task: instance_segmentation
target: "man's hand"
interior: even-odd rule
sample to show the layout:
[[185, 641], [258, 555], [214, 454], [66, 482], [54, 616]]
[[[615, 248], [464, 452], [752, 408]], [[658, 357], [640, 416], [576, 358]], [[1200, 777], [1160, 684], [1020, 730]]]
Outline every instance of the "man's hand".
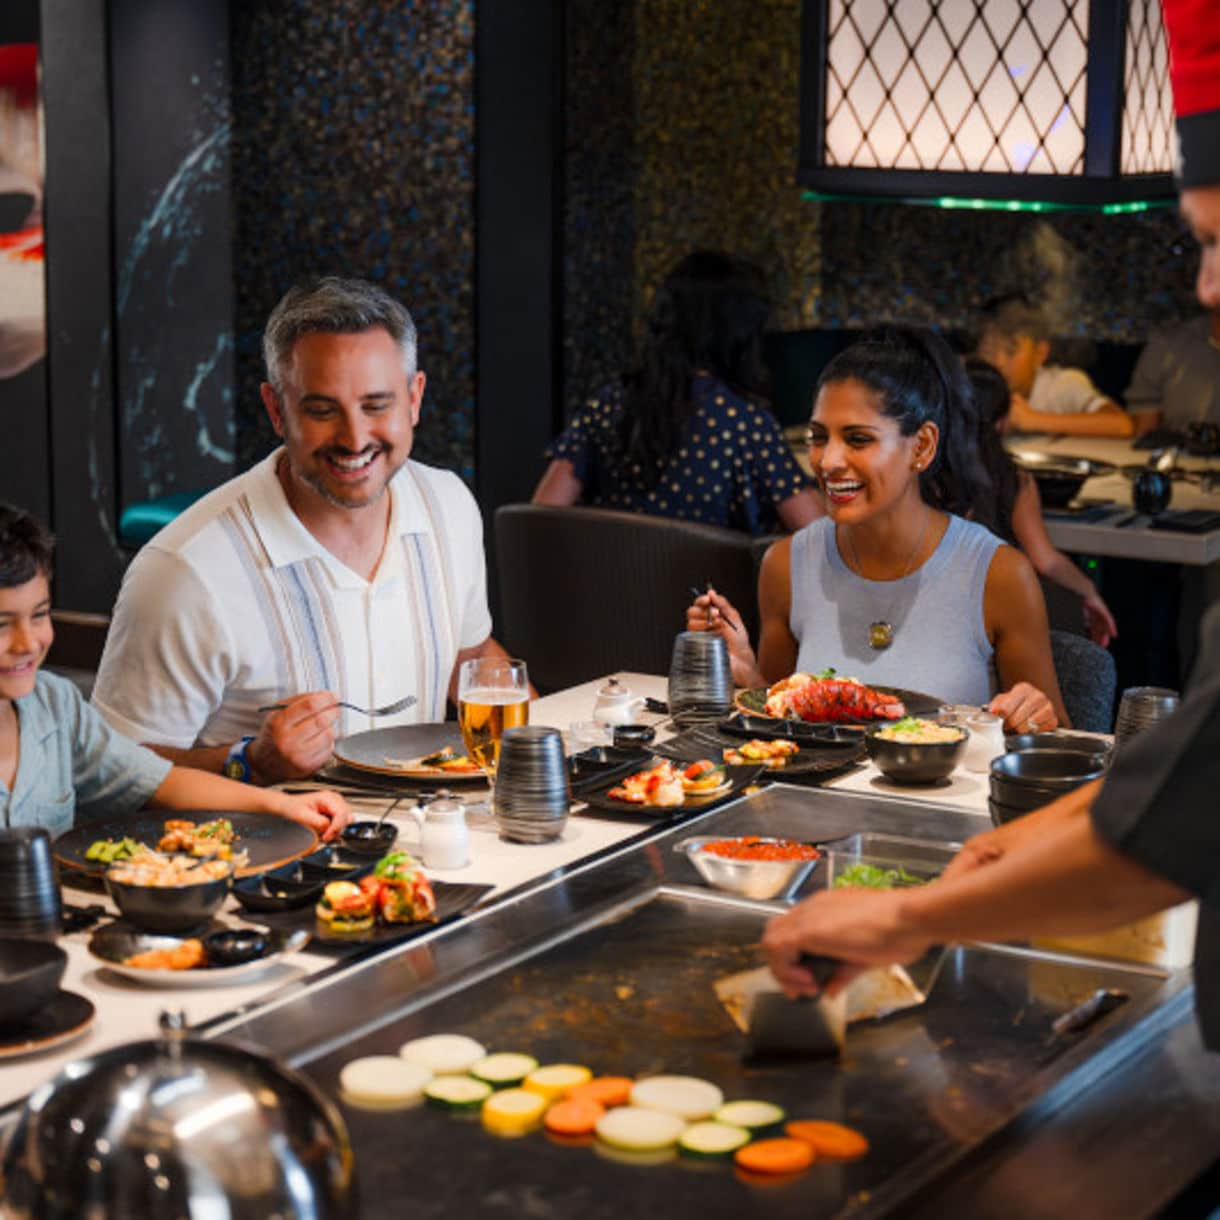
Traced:
[[351, 810], [343, 797], [332, 791], [320, 790], [316, 792], [293, 796], [282, 794], [275, 810], [279, 815], [308, 827], [321, 835], [324, 841], [330, 841], [338, 837], [343, 829], [351, 820]]
[[296, 696], [283, 709], [267, 714], [258, 733], [246, 750], [255, 781], [263, 785], [310, 776], [331, 759], [335, 738], [335, 728], [339, 715], [336, 696], [330, 691], [319, 691]]
[[902, 915], [903, 892], [849, 887], [822, 891], [769, 922], [762, 942], [771, 970], [790, 996], [818, 994], [817, 986], [798, 960], [802, 952], [832, 957], [845, 963], [826, 987], [827, 994], [834, 995], [867, 967], [914, 961], [926, 951], [931, 941], [918, 933]]
[[1027, 682], [1018, 682], [1009, 690], [1001, 693], [991, 700], [987, 710], [1003, 717], [1006, 732], [1017, 733], [1048, 732], [1058, 727], [1058, 719], [1052, 703], [1044, 693]]

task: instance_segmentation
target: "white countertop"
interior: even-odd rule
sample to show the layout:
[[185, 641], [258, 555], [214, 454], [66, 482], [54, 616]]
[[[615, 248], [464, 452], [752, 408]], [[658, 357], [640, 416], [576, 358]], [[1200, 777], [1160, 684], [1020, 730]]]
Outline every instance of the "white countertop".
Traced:
[[[326, 967], [338, 959], [327, 953], [308, 949], [292, 955], [253, 982], [205, 989], [141, 985], [107, 970], [87, 952], [90, 931], [64, 936], [60, 942], [69, 955], [63, 986], [92, 1000], [98, 1012], [87, 1034], [55, 1050], [0, 1061], [0, 1105], [21, 1098], [58, 1072], [65, 1063], [97, 1053], [119, 1043], [156, 1036], [158, 1015], [168, 1007], [181, 1007], [194, 1025], [265, 997], [290, 982]], [[471, 834], [471, 862], [457, 870], [428, 870], [436, 880], [463, 883], [488, 883], [502, 892], [614, 847], [647, 828], [637, 819], [620, 821], [604, 817], [570, 816], [561, 837], [548, 844], [524, 845], [501, 841], [485, 808], [474, 808], [468, 818]], [[980, 815], [980, 830], [987, 825], [987, 778], [958, 771], [945, 786], [918, 789], [890, 784], [869, 764], [825, 787], [951, 805]], [[566, 730], [572, 722], [590, 720], [596, 694], [605, 677], [538, 700], [531, 705], [530, 722]], [[666, 697], [665, 677], [622, 672], [616, 676], [638, 696]], [[408, 814], [396, 811], [389, 816], [400, 828], [399, 844], [409, 851], [418, 841], [418, 830]], [[386, 797], [372, 796], [351, 801], [359, 809], [374, 817], [384, 808]], [[66, 888], [65, 900], [75, 904], [105, 901], [103, 897]], [[661, 724], [665, 717], [643, 713], [639, 721]], [[242, 918], [244, 914], [232, 901], [224, 914]]]

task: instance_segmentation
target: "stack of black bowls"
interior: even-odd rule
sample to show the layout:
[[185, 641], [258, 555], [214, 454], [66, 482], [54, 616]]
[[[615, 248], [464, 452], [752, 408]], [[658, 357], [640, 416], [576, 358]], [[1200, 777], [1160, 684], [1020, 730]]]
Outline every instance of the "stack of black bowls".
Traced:
[[1029, 749], [1007, 753], [992, 761], [990, 772], [990, 795], [989, 806], [993, 823], [998, 826], [1044, 806], [1074, 789], [1103, 775], [1107, 762], [1104, 745], [1095, 753], [1086, 753], [1076, 749]]
[[50, 838], [45, 828], [23, 828], [0, 829], [0, 936], [54, 941], [60, 937], [62, 915], [60, 889], [52, 855]]

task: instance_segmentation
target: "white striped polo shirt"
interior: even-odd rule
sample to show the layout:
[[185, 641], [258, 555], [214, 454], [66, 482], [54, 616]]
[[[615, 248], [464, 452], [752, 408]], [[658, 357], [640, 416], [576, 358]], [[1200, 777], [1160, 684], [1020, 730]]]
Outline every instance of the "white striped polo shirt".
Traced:
[[[396, 717], [379, 718], [375, 726], [443, 720], [448, 686], [458, 650], [482, 643], [490, 634], [481, 514], [470, 492], [455, 474], [408, 461], [390, 482], [391, 518], [386, 551], [372, 582], [352, 571], [318, 542], [293, 513], [276, 473], [281, 450], [201, 499], [155, 536], [136, 556], [123, 579], [92, 700], [113, 727], [136, 740], [184, 748], [224, 745], [258, 729], [257, 708], [304, 692], [325, 689], [361, 706], [376, 707], [415, 693], [419, 703]], [[340, 736], [374, 727], [372, 719], [344, 709], [338, 728]]]

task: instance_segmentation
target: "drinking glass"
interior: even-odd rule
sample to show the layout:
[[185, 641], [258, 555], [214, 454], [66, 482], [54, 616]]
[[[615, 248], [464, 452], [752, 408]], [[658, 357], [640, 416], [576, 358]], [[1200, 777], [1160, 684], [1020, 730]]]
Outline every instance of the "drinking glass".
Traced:
[[525, 661], [500, 657], [484, 657], [463, 661], [459, 672], [458, 701], [459, 724], [467, 753], [476, 763], [493, 773], [497, 765], [501, 738], [505, 729], [527, 724], [529, 691], [527, 670]]

